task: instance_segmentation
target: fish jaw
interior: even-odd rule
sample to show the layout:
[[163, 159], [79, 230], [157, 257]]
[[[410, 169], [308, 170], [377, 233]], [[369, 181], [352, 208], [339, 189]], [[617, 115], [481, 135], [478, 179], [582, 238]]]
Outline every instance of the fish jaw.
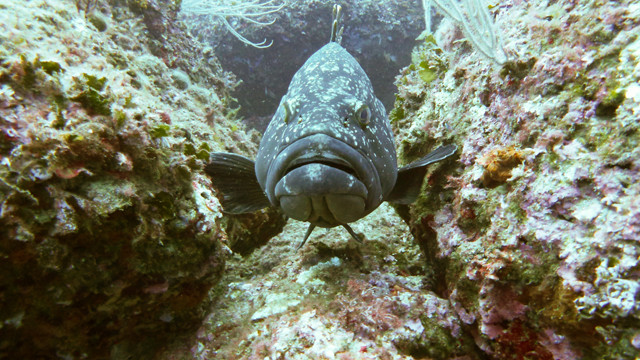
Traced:
[[368, 192], [364, 184], [354, 176], [340, 169], [320, 163], [309, 163], [296, 168], [289, 172], [278, 181], [275, 190], [275, 195], [284, 213], [297, 220], [310, 222], [321, 227], [331, 227], [357, 220], [363, 216]]
[[270, 163], [265, 179], [260, 179], [269, 200], [275, 206], [280, 208], [292, 218], [311, 222], [322, 227], [331, 227], [354, 221], [365, 216], [380, 205], [383, 196], [379, 177], [372, 161], [348, 144], [325, 134], [315, 134], [298, 139], [282, 150]]

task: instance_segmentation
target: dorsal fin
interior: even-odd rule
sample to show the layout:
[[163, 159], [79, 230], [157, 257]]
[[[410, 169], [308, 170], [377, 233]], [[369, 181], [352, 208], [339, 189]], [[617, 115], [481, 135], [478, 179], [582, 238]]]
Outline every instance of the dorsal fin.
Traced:
[[342, 34], [344, 27], [340, 24], [342, 17], [342, 8], [339, 4], [334, 4], [333, 9], [333, 15], [330, 42], [335, 42], [339, 44], [341, 43]]

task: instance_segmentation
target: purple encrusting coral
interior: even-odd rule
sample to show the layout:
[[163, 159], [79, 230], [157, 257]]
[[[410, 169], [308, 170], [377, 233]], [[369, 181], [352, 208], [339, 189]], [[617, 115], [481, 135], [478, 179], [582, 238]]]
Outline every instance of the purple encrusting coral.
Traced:
[[222, 69], [212, 53], [189, 39], [174, 17], [180, 1], [8, 1], [0, 7], [0, 358], [329, 359], [634, 359], [640, 356], [640, 6], [636, 1], [501, 1], [491, 8], [510, 60], [499, 66], [475, 52], [448, 18], [412, 52], [413, 63], [397, 78], [398, 95], [390, 117], [403, 164], [422, 156], [440, 144], [456, 143], [459, 157], [429, 169], [420, 199], [412, 206], [383, 206], [352, 226], [366, 241], [359, 245], [345, 232], [334, 229], [315, 232], [303, 248], [294, 251], [305, 231], [303, 223], [290, 221], [284, 232], [260, 246], [283, 226], [280, 215], [266, 211], [235, 217], [224, 217], [202, 166], [211, 150], [255, 154], [256, 142], [236, 123], [229, 93], [238, 82]]

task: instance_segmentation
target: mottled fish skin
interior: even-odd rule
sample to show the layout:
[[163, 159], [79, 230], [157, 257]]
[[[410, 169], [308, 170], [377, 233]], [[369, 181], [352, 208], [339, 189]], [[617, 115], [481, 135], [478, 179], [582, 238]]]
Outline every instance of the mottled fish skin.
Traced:
[[[375, 97], [371, 83], [365, 72], [353, 57], [337, 43], [330, 42], [312, 55], [293, 77], [287, 93], [283, 98], [261, 141], [255, 167], [257, 179], [272, 205], [281, 208], [291, 217], [325, 227], [337, 226], [363, 217], [378, 207], [395, 184], [397, 173], [396, 157], [393, 136], [383, 104]], [[307, 198], [311, 207], [311, 214], [281, 203], [282, 195]], [[352, 214], [332, 216], [346, 206]], [[361, 196], [363, 204], [358, 203]], [[341, 195], [349, 200], [340, 199]]]

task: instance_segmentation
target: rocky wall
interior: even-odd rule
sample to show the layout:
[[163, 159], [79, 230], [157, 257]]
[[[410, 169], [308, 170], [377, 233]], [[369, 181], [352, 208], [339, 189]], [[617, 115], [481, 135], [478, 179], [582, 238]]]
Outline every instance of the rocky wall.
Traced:
[[177, 5], [171, 2], [133, 1], [58, 1], [3, 1], [0, 10], [0, 358], [151, 358], [167, 340], [182, 336], [198, 328], [211, 302], [207, 291], [221, 279], [230, 241], [221, 220], [221, 209], [202, 170], [210, 151], [254, 152], [257, 147], [226, 105], [232, 101], [228, 93], [238, 84], [230, 73], [223, 72], [216, 58], [194, 42], [171, 21]]
[[437, 143], [456, 143], [460, 148], [456, 164], [431, 171], [421, 199], [409, 208], [398, 208], [417, 240], [427, 250], [431, 265], [437, 269], [431, 283], [438, 296], [448, 299], [458, 317], [483, 352], [495, 359], [634, 359], [640, 354], [640, 193], [639, 180], [640, 74], [640, 8], [636, 2], [570, 1], [510, 2], [501, 2], [494, 12], [509, 60], [503, 65], [494, 64], [476, 53], [456, 28], [445, 20], [436, 35], [413, 52], [414, 61], [398, 79], [398, 94], [391, 120], [396, 132], [402, 161], [408, 162], [420, 156]]

